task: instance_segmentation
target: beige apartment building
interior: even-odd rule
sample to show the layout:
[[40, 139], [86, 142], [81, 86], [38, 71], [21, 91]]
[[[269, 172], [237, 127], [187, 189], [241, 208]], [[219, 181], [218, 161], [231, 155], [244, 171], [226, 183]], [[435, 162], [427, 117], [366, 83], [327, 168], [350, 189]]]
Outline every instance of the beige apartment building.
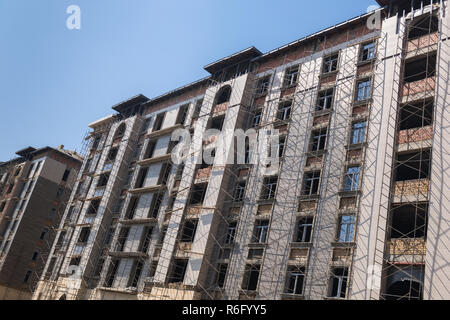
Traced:
[[30, 299], [43, 270], [53, 242], [68, 199], [72, 191], [72, 187], [83, 159], [75, 152], [64, 150], [62, 146], [57, 149], [48, 147], [37, 149], [29, 147], [17, 152], [18, 157], [6, 162], [0, 162], [0, 300]]
[[[450, 17], [447, 1], [380, 1], [381, 8], [265, 53], [251, 47], [205, 66], [211, 76], [152, 99], [138, 95], [113, 107], [114, 114], [90, 124], [89, 148], [33, 298], [44, 300], [85, 299], [128, 299], [151, 300], [188, 299], [289, 299], [355, 299], [359, 300], [450, 299], [449, 279], [450, 177], [448, 89]], [[279, 159], [275, 166], [262, 161], [262, 149], [245, 137], [242, 149], [232, 133], [254, 129], [259, 138], [275, 134], [278, 147], [269, 149], [271, 157]], [[173, 138], [181, 129], [185, 132], [183, 148]], [[174, 161], [173, 153], [183, 154], [184, 163]], [[215, 157], [214, 163], [205, 162], [204, 153]], [[243, 161], [219, 161], [241, 156]], [[205, 136], [211, 128], [217, 133]]]

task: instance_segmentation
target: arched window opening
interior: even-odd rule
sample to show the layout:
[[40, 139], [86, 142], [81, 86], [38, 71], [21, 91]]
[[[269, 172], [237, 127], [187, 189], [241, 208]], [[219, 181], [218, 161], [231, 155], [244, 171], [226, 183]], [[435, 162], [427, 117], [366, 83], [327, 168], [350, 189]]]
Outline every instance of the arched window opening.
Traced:
[[124, 135], [126, 130], [126, 127], [125, 123], [122, 123], [118, 128], [116, 131], [116, 132], [114, 136], [114, 141], [119, 140], [117, 139], [122, 139]]
[[231, 88], [230, 86], [226, 86], [222, 88], [221, 88], [217, 94], [216, 103], [216, 105], [219, 105], [224, 103], [229, 102], [231, 95]]
[[439, 22], [438, 18], [434, 15], [426, 15], [425, 17], [421, 17], [414, 21], [412, 23], [409, 29], [408, 39], [415, 39], [424, 36], [432, 34], [439, 31]]

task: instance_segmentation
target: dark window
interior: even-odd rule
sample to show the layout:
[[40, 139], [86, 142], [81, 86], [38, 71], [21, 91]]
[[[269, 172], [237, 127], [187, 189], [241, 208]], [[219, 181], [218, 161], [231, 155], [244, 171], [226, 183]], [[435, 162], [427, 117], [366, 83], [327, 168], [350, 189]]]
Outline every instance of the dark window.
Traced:
[[14, 186], [14, 184], [12, 183], [10, 183], [7, 190], [7, 194], [11, 193]]
[[399, 239], [404, 238], [408, 239], [419, 238], [426, 238], [427, 228], [428, 204], [418, 204], [414, 205], [410, 204], [407, 205], [400, 205], [394, 208], [392, 212], [392, 222], [390, 228], [390, 233], [391, 239]]
[[110, 175], [110, 173], [103, 173], [105, 174], [101, 174], [99, 180], [97, 187], [105, 187], [107, 185]]
[[117, 156], [118, 150], [118, 148], [111, 148], [108, 154], [108, 156], [107, 160], [111, 162], [115, 160]]
[[26, 283], [28, 283], [32, 274], [32, 271], [28, 270], [30, 271], [27, 271], [25, 275], [24, 280], [23, 282]]
[[269, 225], [269, 220], [257, 220], [255, 223], [252, 240], [252, 243], [266, 243], [268, 233]]
[[346, 268], [336, 268], [332, 269], [330, 280], [330, 284], [329, 297], [341, 298], [345, 298], [346, 297], [347, 285], [348, 273], [348, 269]]
[[271, 76], [268, 76], [258, 80], [257, 84], [257, 88], [256, 93], [261, 95], [267, 93], [270, 86], [270, 84]]
[[227, 232], [225, 242], [225, 244], [232, 244], [234, 241], [237, 227], [237, 223], [236, 222], [232, 222], [228, 225], [227, 230]]
[[185, 274], [187, 268], [188, 260], [184, 259], [175, 259], [173, 265], [172, 271], [168, 281], [170, 283], [178, 283], [183, 282]]
[[328, 130], [327, 128], [323, 128], [312, 132], [311, 136], [309, 152], [315, 152], [324, 150], [326, 145], [327, 134]]
[[126, 126], [125, 123], [122, 123], [118, 128], [115, 134], [114, 139], [114, 140], [122, 138], [124, 135], [126, 130]]
[[282, 121], [286, 121], [290, 119], [291, 115], [292, 101], [287, 101], [280, 103], [278, 108], [277, 115], [277, 119]]
[[48, 228], [44, 228], [42, 232], [41, 231], [40, 240], [44, 240], [49, 230]]
[[156, 146], [157, 140], [153, 140], [148, 142], [146, 151], [144, 157], [144, 159], [148, 159], [153, 157], [154, 155], [155, 148]]
[[303, 290], [305, 275], [305, 267], [289, 266], [288, 269], [287, 273], [287, 277], [285, 293], [290, 294], [298, 295], [302, 295], [303, 294]]
[[367, 123], [366, 121], [362, 121], [362, 122], [353, 123], [352, 125], [351, 140], [351, 144], [356, 144], [363, 143], [365, 139], [366, 129]]
[[288, 87], [292, 86], [296, 84], [298, 80], [299, 70], [299, 65], [297, 65], [286, 69], [284, 79], [283, 85], [284, 87]]
[[107, 287], [111, 287], [113, 285], [116, 274], [118, 270], [119, 265], [119, 261], [117, 260], [112, 260], [109, 267], [106, 278], [105, 282], [105, 286]]
[[132, 219], [133, 219], [136, 212], [139, 200], [139, 198], [137, 197], [132, 197], [130, 200], [129, 206], [128, 207], [128, 211], [126, 215], [126, 218], [131, 220]]
[[275, 197], [276, 190], [278, 181], [278, 177], [268, 177], [264, 179], [263, 187], [262, 188], [261, 199], [263, 200], [267, 200], [274, 199]]
[[219, 264], [217, 268], [217, 270], [216, 283], [218, 287], [223, 288], [225, 280], [228, 267], [228, 264]]
[[436, 66], [436, 54], [415, 60], [406, 63], [405, 65], [404, 82], [409, 83], [421, 80], [435, 76]]
[[157, 115], [153, 126], [153, 132], [161, 130], [165, 116], [165, 112], [164, 112]]
[[157, 218], [163, 200], [164, 194], [162, 193], [156, 193], [158, 194], [153, 194], [153, 197], [149, 212], [150, 217]]
[[87, 243], [88, 239], [89, 239], [90, 231], [90, 227], [83, 227], [80, 232], [79, 238], [78, 239], [78, 243]]
[[371, 60], [375, 58], [376, 56], [376, 42], [371, 42], [369, 43], [363, 44], [361, 47], [360, 61], [362, 62]]
[[225, 116], [220, 116], [222, 117], [216, 117], [212, 119], [210, 129], [215, 129], [220, 131], [222, 130], [225, 118]]
[[247, 264], [245, 268], [244, 277], [242, 285], [242, 289], [245, 290], [250, 291], [254, 291], [257, 289], [260, 271], [260, 265], [253, 265]]
[[2, 201], [4, 202], [0, 203], [0, 212], [4, 212], [3, 211], [6, 205], [6, 201]]
[[284, 154], [285, 147], [286, 141], [286, 136], [280, 136], [279, 138], [279, 142], [277, 148], [277, 156], [278, 158], [282, 158]]
[[319, 92], [317, 102], [316, 111], [320, 111], [324, 110], [331, 109], [333, 104], [334, 90], [333, 88], [327, 90]]
[[143, 133], [148, 131], [149, 130], [152, 119], [150, 118], [147, 119], [146, 118], [142, 127], [142, 131], [141, 132]]
[[161, 168], [161, 172], [160, 177], [158, 183], [160, 185], [166, 185], [168, 181], [172, 168], [172, 164], [168, 163], [164, 163]]
[[180, 239], [180, 242], [188, 243], [193, 242], [195, 234], [197, 228], [198, 220], [186, 220], [184, 223]]
[[140, 277], [142, 273], [143, 267], [143, 262], [141, 261], [134, 261], [133, 264], [128, 283], [128, 287], [136, 288], [138, 284]]
[[246, 182], [239, 182], [236, 187], [235, 192], [234, 201], [237, 202], [242, 202], [244, 199], [245, 192]]
[[35, 261], [38, 259], [39, 253], [38, 251], [35, 251], [32, 256], [32, 259], [30, 260]]
[[216, 105], [219, 105], [225, 103], [229, 101], [231, 96], [231, 88], [230, 86], [226, 86], [226, 87], [220, 89], [220, 90], [217, 95]]
[[[69, 263], [69, 266], [79, 266], [81, 261], [81, 257], [77, 256], [78, 257], [72, 257]], [[72, 270], [72, 274], [76, 273], [75, 272], [75, 270]]]
[[206, 193], [207, 188], [207, 184], [197, 184], [195, 185], [194, 185], [191, 192], [190, 203], [191, 205], [198, 204], [202, 204], [204, 200]]
[[151, 239], [153, 228], [149, 227], [145, 227], [143, 231], [143, 235], [142, 237], [139, 251], [145, 253], [148, 251]]
[[125, 246], [128, 236], [130, 228], [129, 227], [123, 228], [125, 227], [122, 227], [119, 233], [117, 241], [116, 250], [116, 251], [121, 252], [124, 250]]
[[96, 215], [98, 212], [101, 201], [102, 200], [92, 200], [90, 203], [90, 204], [86, 213], [88, 215]]
[[144, 167], [146, 168], [141, 168], [138, 175], [136, 182], [136, 189], [143, 188], [145, 184], [145, 182], [149, 168], [148, 170], [148, 167]]
[[68, 170], [65, 170], [64, 175], [63, 173], [62, 181], [67, 181], [68, 178], [70, 173], [70, 169], [66, 169]]
[[324, 74], [332, 72], [337, 71], [338, 67], [339, 54], [333, 54], [335, 55], [329, 56], [324, 58], [323, 67], [323, 71], [322, 73]]
[[427, 14], [422, 17], [419, 17], [409, 28], [408, 40], [409, 39], [413, 39], [431, 34], [439, 31], [439, 22], [438, 18], [434, 15], [431, 16]]
[[311, 217], [304, 217], [306, 218], [301, 218], [297, 223], [297, 227], [296, 232], [295, 239], [294, 241], [298, 243], [307, 243], [311, 242], [311, 238], [313, 223], [313, 218]]
[[423, 150], [423, 151], [412, 153], [398, 155], [397, 160], [396, 181], [405, 181], [410, 180], [425, 179], [429, 177], [430, 163], [430, 150]]
[[402, 106], [400, 110], [400, 114], [399, 129], [404, 130], [423, 127], [428, 126], [432, 124], [434, 104], [433, 101], [429, 101], [423, 102], [409, 104]]
[[186, 120], [188, 112], [189, 106], [189, 104], [188, 104], [180, 107], [178, 113], [177, 117], [176, 124], [179, 124], [184, 125], [184, 123]]
[[303, 190], [302, 194], [305, 196], [316, 195], [318, 194], [320, 179], [320, 170], [315, 172], [305, 174], [303, 185]]
[[338, 242], [346, 243], [355, 241], [354, 240], [355, 222], [355, 216], [346, 215], [340, 217], [339, 226]]

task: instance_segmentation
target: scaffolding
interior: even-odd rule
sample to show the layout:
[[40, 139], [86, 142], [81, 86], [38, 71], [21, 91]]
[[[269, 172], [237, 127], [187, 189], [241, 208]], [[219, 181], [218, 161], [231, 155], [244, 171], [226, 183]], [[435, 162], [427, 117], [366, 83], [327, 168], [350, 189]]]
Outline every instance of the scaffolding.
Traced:
[[[102, 239], [94, 242], [91, 257], [80, 261], [83, 270], [90, 270], [83, 275], [84, 288], [92, 289], [90, 298], [97, 299], [103, 296], [99, 292], [108, 292], [108, 298], [122, 299], [126, 295], [137, 296], [141, 299], [173, 300], [178, 299], [256, 299], [258, 291], [269, 299], [348, 298], [352, 290], [350, 278], [354, 272], [355, 238], [363, 199], [372, 195], [362, 193], [364, 180], [373, 174], [375, 165], [365, 161], [378, 151], [367, 146], [376, 144], [366, 137], [373, 124], [368, 119], [377, 119], [370, 109], [374, 99], [384, 96], [385, 61], [375, 58], [361, 62], [360, 45], [376, 41], [378, 54], [386, 54], [387, 33], [375, 32], [358, 38], [348, 31], [345, 40], [324, 37], [295, 54], [285, 54], [279, 65], [266, 67], [254, 66], [246, 70], [248, 78], [244, 86], [239, 81], [239, 66], [235, 77], [211, 77], [200, 104], [195, 94], [186, 98], [189, 103], [188, 116], [180, 126], [189, 131], [193, 139], [182, 164], [174, 163], [168, 156], [150, 161], [146, 151], [155, 136], [142, 129], [146, 122], [139, 115], [135, 118], [142, 123], [126, 127], [130, 139], [120, 141], [128, 153], [121, 162], [115, 161], [111, 168], [111, 176], [117, 177], [120, 187], [109, 186], [101, 196], [108, 201], [96, 234]], [[378, 215], [374, 260], [382, 265], [382, 283], [386, 284], [394, 269], [405, 273], [404, 264], [392, 263], [392, 256], [412, 256], [413, 264], [424, 264], [425, 243], [416, 239], [424, 230], [429, 192], [424, 192], [422, 175], [431, 170], [430, 156], [423, 144], [418, 155], [403, 157], [398, 148], [400, 139], [432, 142], [429, 129], [432, 117], [427, 109], [433, 97], [422, 95], [420, 99], [405, 100], [403, 75], [409, 58], [425, 57], [427, 67], [433, 59], [433, 50], [423, 50], [423, 34], [417, 39], [400, 38], [395, 58], [393, 97], [387, 120], [391, 136], [385, 152], [384, 169], [381, 205], [388, 213], [386, 217]], [[203, 134], [213, 121], [236, 115], [235, 128], [257, 127], [257, 145], [264, 136], [263, 131], [279, 130], [283, 141], [279, 167], [270, 174], [258, 153], [267, 151], [249, 143], [250, 163], [223, 165], [217, 163], [204, 165], [201, 158], [204, 151], [216, 150], [222, 142], [217, 136], [205, 141]], [[60, 278], [66, 276], [62, 271], [76, 254], [76, 246], [72, 246], [70, 255], [63, 248], [80, 236], [81, 228], [94, 225], [84, 221], [86, 210], [97, 197], [90, 197], [83, 207], [75, 206], [76, 223], [61, 225], [57, 238], [66, 229], [66, 239], [60, 249], [56, 239], [51, 254], [64, 253], [49, 280], [55, 287], [46, 291], [51, 295], [40, 299], [60, 298], [52, 295], [62, 283]], [[403, 165], [418, 172], [420, 182], [406, 202], [396, 200], [398, 185], [393, 178]], [[141, 171], [155, 163], [161, 163], [160, 177], [164, 183], [141, 188], [137, 186]], [[406, 231], [390, 223], [403, 208], [414, 207], [414, 226]], [[136, 216], [137, 196], [152, 193], [147, 216]], [[94, 190], [83, 167], [75, 188], [82, 184], [80, 195]], [[406, 124], [419, 115], [423, 118], [422, 129], [400, 134]], [[400, 296], [383, 293], [382, 298], [417, 298], [415, 282], [411, 280], [409, 294]], [[109, 150], [116, 145], [112, 139], [101, 148], [100, 167], [107, 162]], [[363, 140], [352, 141], [354, 123], [365, 123]], [[84, 292], [61, 289], [66, 299], [81, 299]], [[424, 31], [425, 23], [410, 25], [403, 18], [401, 29]], [[340, 234], [344, 218], [356, 227], [351, 233]], [[201, 261], [202, 274], [195, 274], [187, 267], [195, 260]], [[326, 288], [337, 278], [342, 286], [335, 293]], [[137, 162], [131, 180], [123, 179], [133, 162]], [[355, 89], [366, 81], [370, 82], [369, 93]], [[204, 230], [200, 220], [210, 214], [211, 222]], [[229, 85], [229, 96], [223, 102], [217, 99]], [[265, 276], [257, 289], [254, 282], [254, 274]], [[433, 19], [429, 19], [428, 37], [434, 36]], [[111, 136], [112, 124], [106, 124], [104, 139]], [[297, 242], [299, 220], [303, 223], [302, 238]], [[214, 206], [209, 204], [206, 194], [216, 195]], [[215, 174], [223, 176], [217, 186], [211, 179]], [[195, 244], [206, 243], [201, 252], [195, 252]], [[127, 239], [139, 239], [138, 246], [127, 244]], [[386, 233], [399, 235], [394, 244]], [[97, 168], [97, 180], [106, 172]], [[433, 73], [426, 69], [424, 78], [429, 79]], [[292, 286], [289, 281], [293, 273], [296, 283]], [[235, 155], [240, 153], [230, 147], [228, 151]], [[116, 189], [128, 190], [119, 196]], [[349, 169], [360, 167], [356, 174]], [[63, 218], [67, 220], [69, 205]], [[267, 273], [273, 266], [277, 272]]]

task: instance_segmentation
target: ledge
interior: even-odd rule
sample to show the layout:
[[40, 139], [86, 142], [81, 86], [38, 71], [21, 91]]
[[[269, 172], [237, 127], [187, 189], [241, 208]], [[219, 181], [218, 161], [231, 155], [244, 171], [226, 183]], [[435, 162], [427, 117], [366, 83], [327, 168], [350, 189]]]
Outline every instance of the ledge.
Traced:
[[170, 159], [171, 158], [171, 154], [166, 154], [164, 155], [163, 155], [151, 158], [144, 159], [136, 162], [138, 165], [143, 166], [147, 166], [154, 163], [166, 161]]
[[131, 252], [113, 251], [109, 251], [108, 254], [110, 256], [120, 258], [146, 258], [149, 256], [145, 253], [139, 252]]
[[149, 193], [157, 191], [162, 189], [166, 187], [165, 185], [156, 185], [154, 186], [153, 186], [141, 188], [134, 189], [128, 190], [128, 193], [132, 194], [136, 194]]
[[157, 223], [157, 219], [153, 218], [144, 218], [140, 219], [120, 219], [119, 222], [120, 224], [127, 225], [144, 225], [153, 224]]
[[154, 132], [148, 133], [146, 135], [145, 134], [146, 138], [154, 138], [169, 134], [178, 129], [183, 128], [183, 126], [182, 124], [178, 124], [173, 126], [159, 130]]

